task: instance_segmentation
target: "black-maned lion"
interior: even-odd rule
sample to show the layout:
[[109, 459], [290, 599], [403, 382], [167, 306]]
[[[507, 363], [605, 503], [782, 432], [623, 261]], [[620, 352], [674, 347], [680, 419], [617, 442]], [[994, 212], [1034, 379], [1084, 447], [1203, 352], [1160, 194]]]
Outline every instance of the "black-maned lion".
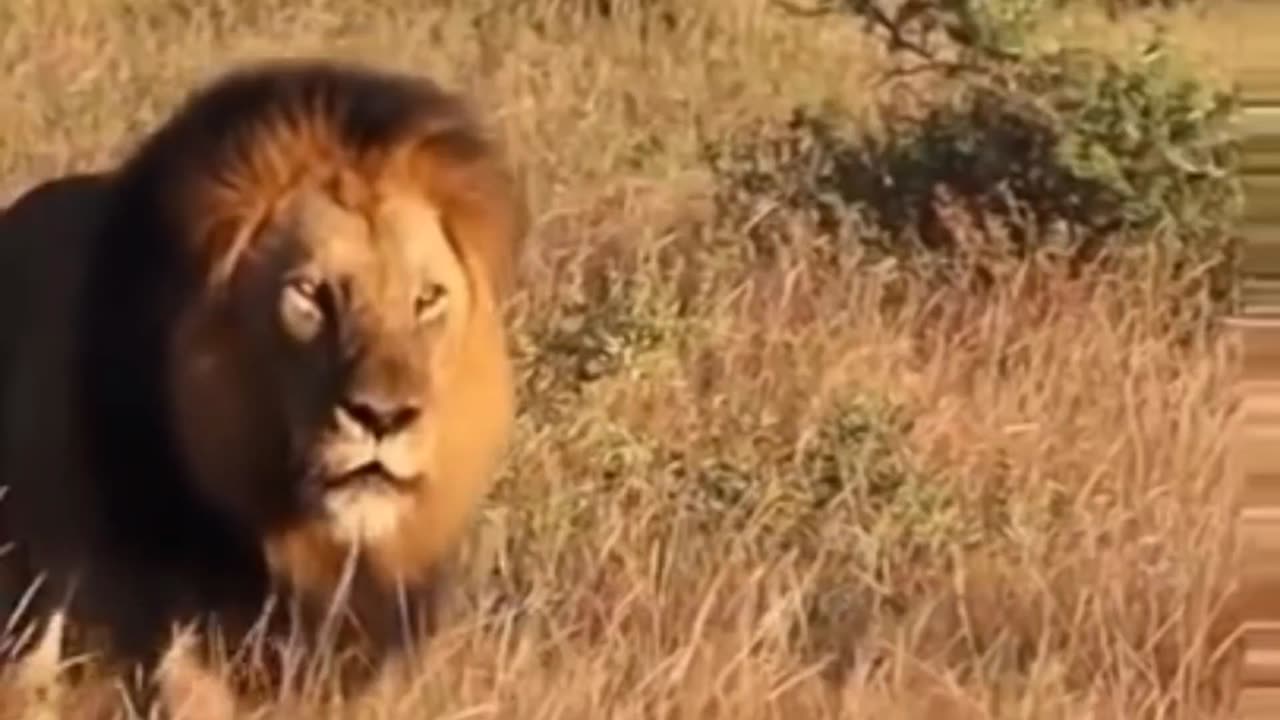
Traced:
[[313, 632], [337, 587], [350, 583], [346, 642], [375, 661], [395, 656], [418, 626], [430, 626], [439, 569], [495, 474], [511, 432], [514, 397], [502, 312], [526, 229], [526, 212], [498, 145], [486, 136], [467, 104], [428, 80], [327, 61], [279, 61], [241, 68], [198, 90], [116, 170], [55, 179], [26, 192], [0, 216], [0, 386], [0, 528], [15, 545], [0, 558], [0, 612], [41, 621], [59, 612], [112, 659], [155, 670], [177, 625], [215, 621], [221, 633], [242, 638], [273, 596], [302, 598], [290, 618]]

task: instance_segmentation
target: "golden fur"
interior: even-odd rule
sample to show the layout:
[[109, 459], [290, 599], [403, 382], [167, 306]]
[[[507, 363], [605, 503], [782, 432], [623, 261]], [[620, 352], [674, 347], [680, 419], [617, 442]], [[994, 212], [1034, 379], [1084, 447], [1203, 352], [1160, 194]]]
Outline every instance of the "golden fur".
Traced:
[[26, 584], [46, 574], [29, 612], [37, 619], [64, 608], [73, 624], [104, 630], [111, 657], [156, 668], [177, 624], [211, 620], [243, 638], [269, 599], [286, 590], [302, 597], [300, 616], [312, 632], [336, 590], [348, 582], [354, 641], [378, 659], [403, 646], [406, 615], [429, 628], [440, 567], [488, 486], [504, 450], [513, 416], [513, 390], [502, 318], [526, 224], [523, 206], [494, 146], [462, 102], [424, 80], [317, 61], [262, 64], [230, 74], [196, 93], [114, 172], [61, 178], [28, 192], [0, 217], [0, 469], [0, 481], [10, 487], [0, 505], [0, 526], [17, 548], [0, 559], [0, 612], [13, 611]]

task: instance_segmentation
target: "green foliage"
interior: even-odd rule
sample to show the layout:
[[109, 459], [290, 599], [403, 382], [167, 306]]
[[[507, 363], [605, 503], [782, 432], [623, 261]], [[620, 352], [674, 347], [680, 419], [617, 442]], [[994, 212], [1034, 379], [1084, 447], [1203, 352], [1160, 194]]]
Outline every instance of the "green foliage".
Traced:
[[1121, 226], [1149, 228], [1167, 219], [1178, 230], [1199, 239], [1222, 227], [1234, 211], [1235, 190], [1231, 173], [1235, 159], [1227, 128], [1236, 106], [1233, 96], [1211, 90], [1178, 69], [1165, 46], [1155, 41], [1138, 61], [1127, 66], [1093, 53], [1063, 51], [1039, 58], [1016, 78], [1015, 90], [1040, 99], [1049, 109], [1046, 121], [1058, 137], [1053, 158], [1074, 176], [1101, 187], [1115, 199], [1114, 207], [1104, 208], [1105, 222], [1094, 224], [1097, 229], [1108, 232]]
[[[940, 0], [891, 4], [869, 0], [844, 0], [840, 8], [866, 20], [900, 61], [894, 70], [914, 77], [930, 72], [935, 82], [924, 110], [907, 116], [886, 106], [890, 129], [883, 133], [854, 132], [855, 119], [829, 109], [800, 108], [787, 123], [749, 128], [756, 142], [709, 148], [708, 158], [721, 180], [719, 200], [731, 218], [744, 205], [750, 215], [765, 201], [808, 213], [822, 230], [838, 235], [851, 217], [885, 234], [883, 246], [892, 252], [923, 245], [933, 251], [954, 249], [957, 240], [956, 209], [975, 227], [990, 228], [994, 218], [1015, 251], [1026, 252], [1063, 235], [1073, 257], [1086, 258], [1119, 243], [1150, 243], [1152, 237], [1173, 238], [1189, 264], [1228, 258], [1225, 228], [1239, 210], [1234, 147], [1228, 128], [1238, 103], [1233, 95], [1209, 86], [1183, 67], [1159, 34], [1131, 60], [1081, 48], [1039, 47], [1036, 29], [1050, 0]], [[775, 228], [757, 223], [751, 228], [757, 238]]]

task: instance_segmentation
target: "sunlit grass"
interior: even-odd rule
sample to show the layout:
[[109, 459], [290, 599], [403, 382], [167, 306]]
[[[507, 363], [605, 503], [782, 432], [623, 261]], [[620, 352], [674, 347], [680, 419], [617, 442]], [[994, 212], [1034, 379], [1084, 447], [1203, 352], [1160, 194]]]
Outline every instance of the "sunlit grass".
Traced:
[[[699, 149], [752, 119], [784, 116], [797, 102], [835, 102], [873, 121], [879, 53], [852, 23], [788, 19], [763, 0], [681, 0], [674, 27], [626, 11], [608, 21], [592, 20], [551, 2], [522, 16], [498, 12], [501, 3], [416, 0], [15, 0], [0, 8], [0, 191], [5, 198], [38, 176], [110, 163], [195, 82], [246, 58], [282, 54], [346, 55], [427, 73], [475, 95], [513, 149], [537, 219], [522, 294], [512, 312], [523, 380], [522, 413], [509, 468], [467, 542], [450, 624], [428, 652], [418, 681], [353, 706], [284, 697], [265, 710], [269, 717], [614, 718], [1225, 718], [1222, 644], [1232, 629], [1223, 605], [1231, 574], [1230, 503], [1219, 462], [1230, 407], [1226, 342], [1197, 323], [1170, 323], [1182, 294], [1158, 266], [1072, 279], [1034, 262], [1011, 266], [986, 296], [926, 285], [892, 273], [825, 261], [799, 223], [795, 243], [767, 261], [747, 254], [709, 209], [712, 181]], [[1198, 19], [1184, 11], [1170, 23], [1212, 67], [1231, 73], [1234, 21]]]

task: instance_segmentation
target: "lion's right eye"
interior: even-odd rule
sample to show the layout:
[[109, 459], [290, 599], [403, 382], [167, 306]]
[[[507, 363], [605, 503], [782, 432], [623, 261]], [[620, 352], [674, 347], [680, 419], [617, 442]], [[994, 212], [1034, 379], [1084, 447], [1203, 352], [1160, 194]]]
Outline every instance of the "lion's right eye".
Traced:
[[283, 288], [280, 301], [280, 313], [283, 326], [292, 337], [301, 342], [309, 341], [316, 336], [321, 328], [324, 318], [324, 314], [318, 300], [319, 284], [313, 280], [304, 278], [289, 281]]

